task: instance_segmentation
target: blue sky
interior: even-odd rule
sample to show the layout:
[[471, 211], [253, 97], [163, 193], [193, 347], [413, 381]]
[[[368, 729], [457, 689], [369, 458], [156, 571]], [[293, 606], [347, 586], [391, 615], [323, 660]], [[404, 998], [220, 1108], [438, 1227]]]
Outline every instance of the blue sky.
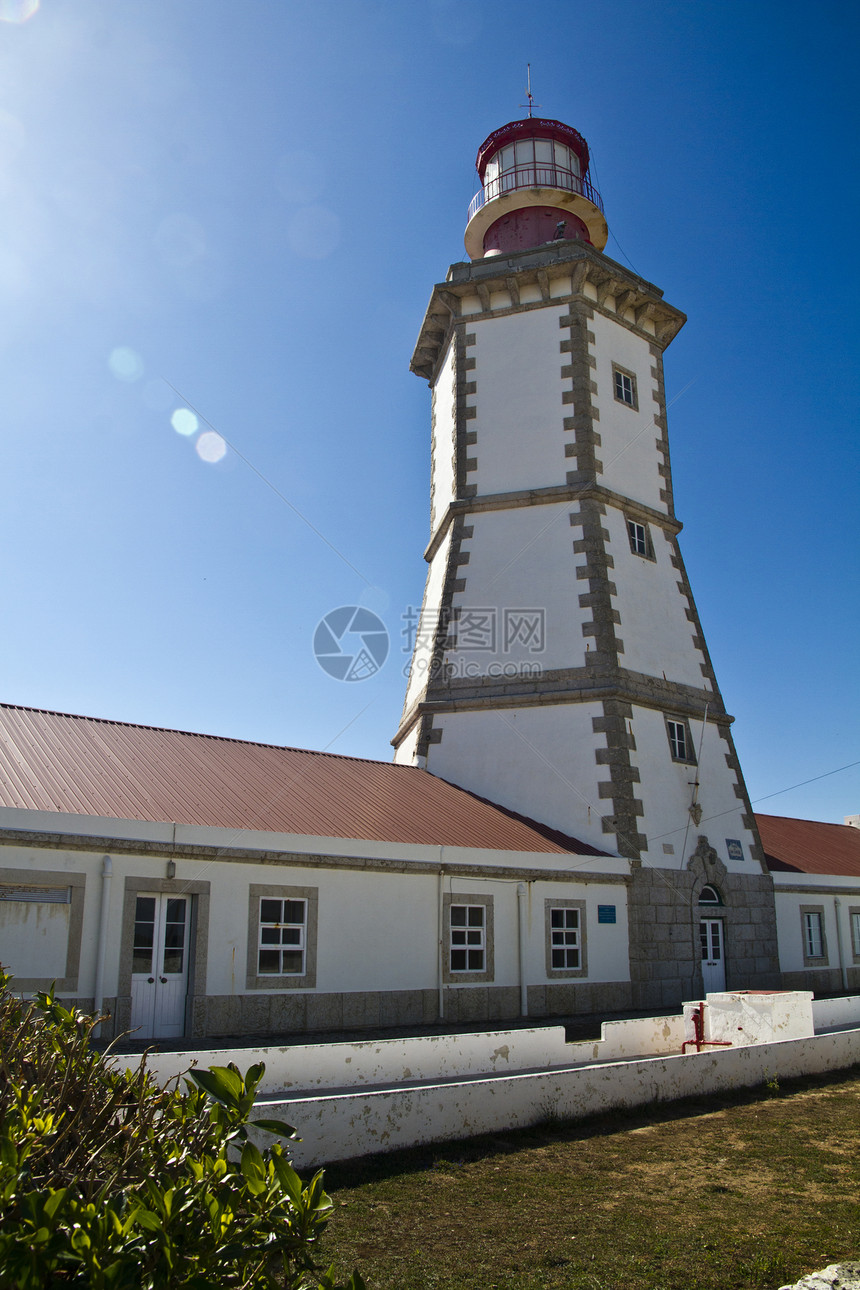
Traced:
[[[586, 5], [543, 2], [294, 0], [124, 0], [0, 0], [0, 372], [2, 515], [0, 697], [8, 702], [386, 759], [403, 699], [402, 615], [421, 601], [429, 517], [429, 390], [407, 368], [431, 287], [464, 255], [462, 237], [478, 145], [492, 129], [522, 114], [527, 60], [540, 113], [574, 124], [589, 140], [611, 232], [607, 253], [659, 286], [690, 320], [666, 355], [670, 439], [683, 550], [750, 791], [760, 810], [832, 820], [860, 811], [860, 775], [858, 743], [857, 335], [857, 7], [848, 3], [602, 0]], [[392, 636], [392, 653], [376, 677], [348, 685], [325, 675], [312, 655], [314, 628], [328, 610], [358, 602], [380, 612]], [[176, 432], [170, 418], [187, 402], [209, 421], [189, 436]], [[220, 441], [198, 439], [212, 427], [233, 446], [216, 462]]]

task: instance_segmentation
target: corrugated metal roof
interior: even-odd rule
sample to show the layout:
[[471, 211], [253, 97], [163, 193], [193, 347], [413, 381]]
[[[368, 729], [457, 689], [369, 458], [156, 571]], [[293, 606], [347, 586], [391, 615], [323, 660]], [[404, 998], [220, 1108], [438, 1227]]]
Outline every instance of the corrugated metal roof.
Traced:
[[487, 802], [418, 768], [341, 756], [0, 704], [0, 806], [126, 819], [376, 841], [554, 853], [605, 854], [588, 845]]
[[860, 877], [860, 829], [852, 826], [757, 814], [756, 818], [769, 869], [775, 872], [793, 872]]

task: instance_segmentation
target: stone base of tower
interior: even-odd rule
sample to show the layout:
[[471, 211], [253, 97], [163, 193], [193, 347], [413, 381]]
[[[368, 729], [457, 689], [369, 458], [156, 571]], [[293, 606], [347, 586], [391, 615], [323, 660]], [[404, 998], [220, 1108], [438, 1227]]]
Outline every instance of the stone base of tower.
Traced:
[[[786, 988], [779, 971], [773, 884], [769, 875], [730, 873], [706, 843], [698, 847], [686, 870], [681, 872], [632, 864], [628, 901], [631, 991], [632, 1006], [638, 1009], [673, 1007], [685, 1001], [702, 997], [708, 990], [702, 974], [701, 917], [721, 921], [725, 987], [729, 990], [769, 990]], [[722, 904], [704, 907], [699, 901], [704, 887], [711, 886], [721, 895]]]

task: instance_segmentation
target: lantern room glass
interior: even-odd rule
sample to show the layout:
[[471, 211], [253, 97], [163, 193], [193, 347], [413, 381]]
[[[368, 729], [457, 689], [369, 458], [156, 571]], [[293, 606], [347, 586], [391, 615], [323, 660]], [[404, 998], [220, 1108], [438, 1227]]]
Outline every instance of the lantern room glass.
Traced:
[[489, 201], [507, 192], [526, 187], [547, 187], [582, 192], [580, 160], [575, 151], [563, 144], [552, 140], [527, 138], [502, 147], [487, 163], [484, 174], [484, 199]]

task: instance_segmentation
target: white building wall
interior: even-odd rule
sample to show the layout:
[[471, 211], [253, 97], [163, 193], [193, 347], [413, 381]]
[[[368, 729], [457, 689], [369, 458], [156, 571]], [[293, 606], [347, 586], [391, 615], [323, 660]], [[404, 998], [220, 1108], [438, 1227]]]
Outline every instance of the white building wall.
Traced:
[[456, 393], [455, 382], [455, 350], [453, 341], [449, 345], [435, 383], [433, 393], [432, 493], [431, 498], [431, 532], [444, 514], [446, 508], [455, 496]]
[[613, 507], [608, 507], [603, 522], [610, 535], [608, 549], [614, 560], [612, 579], [617, 589], [613, 602], [620, 614], [621, 621], [616, 630], [624, 645], [623, 664], [624, 668], [700, 688], [711, 689], [710, 683], [702, 674], [703, 653], [693, 644], [694, 625], [686, 617], [687, 599], [678, 589], [678, 573], [671, 563], [672, 548], [661, 529], [649, 526], [655, 560], [631, 552], [625, 516]]
[[[586, 658], [582, 624], [592, 614], [579, 606], [580, 585], [575, 581], [576, 558], [573, 552], [573, 534], [569, 521], [570, 503], [471, 513], [469, 523], [474, 529], [472, 538], [462, 543], [462, 550], [469, 553], [469, 564], [465, 566], [466, 590], [455, 594], [453, 604], [462, 611], [488, 609], [495, 615], [496, 649], [469, 648], [467, 635], [461, 634], [461, 647], [449, 655], [450, 661], [459, 655], [475, 667], [477, 674], [486, 674], [490, 664], [535, 663], [544, 670], [582, 666]], [[523, 635], [505, 646], [505, 628], [519, 611], [540, 611], [544, 616], [544, 648], [535, 648], [535, 643]]]
[[[689, 727], [697, 757], [702, 739], [698, 773], [702, 785], [697, 798], [703, 813], [698, 827], [688, 814], [698, 767], [672, 760], [663, 712], [635, 705], [632, 720], [636, 749], [632, 756], [633, 765], [647, 768], [635, 790], [645, 808], [639, 826], [649, 839], [648, 851], [642, 857], [644, 863], [669, 868], [682, 868], [696, 847], [699, 834], [705, 834], [730, 872], [756, 874], [760, 872], [758, 863], [752, 860], [750, 850], [755, 840], [742, 822], [743, 804], [735, 794], [735, 776], [725, 763], [726, 745], [713, 725], [706, 727], [703, 741], [701, 722], [689, 721]], [[742, 842], [744, 861], [729, 859], [726, 838]], [[664, 846], [673, 847], [672, 853], [666, 853]]]
[[[592, 376], [598, 387], [593, 399], [599, 410], [599, 422], [596, 427], [602, 437], [598, 454], [603, 466], [601, 481], [606, 487], [663, 512], [668, 510], [660, 497], [663, 480], [657, 469], [663, 458], [655, 450], [655, 439], [661, 435], [654, 423], [654, 416], [659, 414], [659, 406], [652, 396], [657, 392], [657, 383], [651, 375], [653, 360], [648, 342], [623, 325], [596, 312], [589, 324], [596, 340], [590, 348], [597, 364]], [[614, 390], [613, 363], [635, 374], [639, 407], [635, 410], [616, 400]]]
[[595, 750], [606, 746], [605, 736], [594, 732], [591, 718], [603, 716], [601, 703], [574, 703], [552, 706], [548, 704], [439, 714], [434, 723], [443, 730], [441, 742], [430, 745], [427, 770], [460, 786], [600, 848], [612, 849], [615, 836], [602, 833], [601, 818], [608, 810], [606, 801], [598, 797], [597, 780], [609, 778], [605, 769], [596, 765]]
[[[860, 945], [852, 938], [851, 910], [860, 912], [860, 879], [842, 876], [814, 875], [778, 872], [773, 874], [779, 947], [780, 969], [784, 972], [796, 972], [846, 968], [852, 971], [860, 965]], [[805, 961], [802, 909], [819, 910], [822, 914], [826, 954], [822, 961]], [[838, 919], [840, 936], [836, 936]], [[842, 959], [840, 963], [840, 938]]]
[[[562, 979], [547, 973], [545, 949], [546, 938], [546, 901], [561, 898], [585, 901], [583, 934], [585, 949], [586, 971], [578, 980], [602, 982], [629, 981], [629, 943], [626, 887], [621, 884], [592, 881], [579, 885], [569, 884], [564, 890], [558, 885], [538, 881], [528, 884], [527, 907], [528, 950], [526, 957], [526, 973], [529, 983]], [[598, 922], [598, 906], [609, 906], [614, 909], [616, 922]], [[572, 862], [570, 867], [586, 874], [583, 858]], [[605, 869], [606, 859], [598, 858], [590, 863]]]
[[[520, 986], [518, 884], [524, 880], [528, 891], [525, 954], [525, 985], [539, 985], [559, 979], [547, 972], [545, 898], [582, 900], [587, 971], [578, 980], [616, 982], [628, 979], [626, 885], [604, 881], [606, 872], [626, 873], [626, 862], [605, 857], [573, 857], [566, 854], [476, 851], [472, 849], [363, 844], [368, 868], [303, 863], [288, 851], [283, 865], [272, 863], [270, 834], [267, 861], [178, 857], [168, 893], [177, 896], [209, 884], [208, 923], [200, 922], [198, 935], [206, 939], [206, 996], [218, 998], [290, 993], [327, 995], [437, 990], [439, 982], [440, 895], [491, 897], [493, 910], [493, 974], [478, 988]], [[33, 874], [33, 881], [59, 883], [69, 871], [87, 876], [77, 987], [59, 988], [65, 997], [94, 997], [104, 854], [110, 854], [113, 868], [108, 911], [104, 982], [105, 1000], [118, 994], [127, 878], [139, 891], [163, 891], [168, 854], [137, 855], [114, 851], [108, 842], [104, 852], [16, 847], [0, 848], [0, 884], [5, 870]], [[271, 988], [249, 990], [247, 981], [249, 941], [256, 948], [256, 927], [249, 924], [251, 886], [313, 888], [319, 895], [314, 986], [301, 989], [288, 977], [272, 979]], [[58, 933], [48, 948], [40, 939], [6, 941], [0, 958], [20, 978], [40, 979], [64, 976], [68, 938]], [[225, 833], [234, 848], [247, 842], [240, 831], [184, 830], [196, 838]], [[615, 905], [615, 924], [598, 924], [598, 904]], [[487, 862], [521, 871], [517, 880], [491, 875]], [[383, 863], [401, 851], [402, 870], [371, 867], [374, 858]], [[426, 868], [428, 861], [449, 867], [444, 874]], [[453, 981], [449, 989], [469, 990], [472, 984]], [[423, 869], [410, 869], [410, 854], [423, 862]], [[557, 883], [544, 876], [551, 868], [560, 871]], [[569, 881], [571, 868], [582, 875], [582, 883]], [[340, 839], [327, 840], [333, 852]], [[541, 879], [528, 878], [537, 869]]]
[[476, 380], [477, 395], [467, 396], [467, 404], [477, 408], [477, 416], [467, 424], [477, 432], [477, 470], [468, 480], [477, 484], [479, 496], [564, 483], [569, 464], [564, 455], [563, 408], [562, 392], [570, 384], [562, 380], [561, 328], [558, 322], [564, 311], [555, 305], [522, 313], [478, 320], [473, 323], [476, 344], [468, 350], [476, 359], [475, 371], [469, 374]]
[[[414, 606], [415, 640], [405, 702], [405, 712], [423, 695], [432, 661], [436, 622], [442, 599], [451, 545], [451, 532], [450, 528], [434, 555], [428, 569], [423, 608]], [[410, 765], [414, 760], [413, 756], [407, 755], [405, 745], [400, 745], [395, 754], [395, 761]]]

